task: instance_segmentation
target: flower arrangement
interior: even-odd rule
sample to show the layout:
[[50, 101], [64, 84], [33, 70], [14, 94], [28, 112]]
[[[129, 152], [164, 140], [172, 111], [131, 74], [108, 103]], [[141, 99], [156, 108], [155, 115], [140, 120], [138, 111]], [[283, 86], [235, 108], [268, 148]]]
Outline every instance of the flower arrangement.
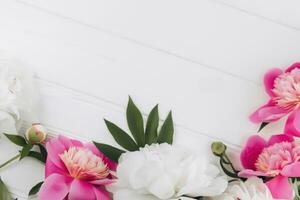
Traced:
[[[261, 123], [259, 130], [263, 129], [266, 125], [288, 115], [283, 132], [283, 134], [274, 134], [267, 140], [258, 135], [250, 136], [240, 154], [240, 160], [244, 169], [239, 171], [235, 169], [226, 155], [226, 146], [222, 143], [214, 143], [212, 147], [213, 152], [220, 158], [220, 163], [224, 172], [230, 177], [239, 182], [237, 185], [229, 186], [228, 191], [223, 194], [222, 198], [226, 199], [229, 195], [238, 195], [234, 198], [241, 199], [271, 199], [275, 199], [296, 200], [300, 199], [300, 185], [299, 181], [300, 173], [300, 141], [296, 138], [300, 136], [300, 132], [298, 120], [300, 119], [299, 111], [300, 101], [300, 63], [295, 63], [284, 71], [280, 69], [272, 69], [265, 74], [264, 79], [265, 90], [271, 98], [268, 102], [257, 110], [250, 116], [250, 120], [255, 123]], [[246, 189], [249, 181], [253, 183], [253, 179], [259, 179], [261, 183], [254, 184], [250, 193]], [[240, 194], [235, 194], [235, 192], [231, 192], [231, 187], [234, 187]], [[241, 186], [244, 189], [236, 189]], [[257, 193], [256, 191], [263, 191]]]
[[[221, 142], [215, 142], [211, 144], [212, 155], [216, 155], [219, 165], [211, 160], [209, 155], [191, 151], [188, 147], [173, 144], [174, 128], [171, 111], [164, 121], [160, 121], [158, 104], [151, 110], [146, 119], [130, 97], [127, 105], [126, 116], [129, 132], [124, 130], [114, 123], [106, 119], [104, 121], [108, 131], [119, 147], [112, 146], [99, 141], [93, 141], [86, 143], [66, 137], [62, 135], [52, 138], [47, 138], [47, 131], [40, 123], [33, 123], [23, 135], [4, 132], [4, 136], [13, 143], [20, 147], [20, 153], [1, 165], [0, 169], [13, 161], [31, 157], [45, 164], [45, 180], [33, 186], [28, 195], [36, 195], [39, 200], [149, 200], [273, 200], [300, 200], [300, 139], [300, 127], [298, 121], [300, 117], [300, 63], [296, 63], [284, 71], [280, 69], [273, 69], [267, 72], [264, 78], [265, 89], [271, 99], [266, 104], [259, 108], [250, 116], [250, 120], [255, 123], [261, 123], [259, 131], [268, 124], [288, 115], [282, 134], [273, 134], [270, 138], [266, 139], [257, 134], [250, 136], [240, 153], [240, 161], [242, 169], [237, 168], [233, 163], [228, 155], [227, 146]], [[23, 110], [19, 100], [24, 92], [21, 88], [27, 88], [26, 82], [22, 82], [3, 73], [0, 66], [0, 82], [4, 81], [0, 88], [0, 102], [2, 119], [10, 119], [3, 124], [14, 121], [8, 125], [16, 128], [16, 123], [20, 118], [19, 113]], [[12, 199], [4, 182], [0, 178], [0, 199]]]

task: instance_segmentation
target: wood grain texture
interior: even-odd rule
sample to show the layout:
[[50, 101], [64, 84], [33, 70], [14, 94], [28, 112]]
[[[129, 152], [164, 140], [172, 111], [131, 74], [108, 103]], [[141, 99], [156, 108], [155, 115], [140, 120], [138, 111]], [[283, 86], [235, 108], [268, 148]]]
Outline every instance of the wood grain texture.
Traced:
[[[161, 119], [164, 119], [168, 111], [172, 108], [175, 125], [176, 144], [189, 146], [197, 152], [208, 153], [210, 143], [215, 140], [222, 140], [237, 151], [249, 135], [256, 132], [258, 125], [251, 124], [248, 120], [248, 115], [266, 100], [261, 81], [264, 72], [270, 67], [284, 67], [299, 59], [300, 45], [300, 37], [297, 30], [288, 26], [297, 26], [297, 15], [293, 10], [296, 2], [283, 6], [286, 14], [290, 10], [293, 17], [281, 16], [276, 10], [282, 3], [275, 1], [275, 8], [267, 8], [266, 4], [256, 1], [249, 3], [245, 1], [226, 0], [222, 1], [197, 0], [183, 1], [185, 0], [147, 1], [133, 0], [123, 1], [87, 0], [53, 0], [49, 1], [31, 0], [1, 0], [0, 5], [0, 50], [7, 51], [19, 58], [30, 68], [36, 72], [36, 81], [41, 95], [39, 119], [50, 131], [52, 136], [62, 134], [85, 141], [95, 140], [115, 144], [105, 128], [104, 117], [126, 128], [125, 111], [128, 95], [131, 95], [145, 116], [157, 102], [160, 107]], [[0, 172], [14, 193], [25, 199], [31, 186], [43, 179], [43, 167], [33, 160], [27, 159], [19, 163], [15, 163]], [[17, 148], [0, 138], [0, 152], [7, 150], [7, 154], [0, 154], [0, 162], [17, 152]], [[266, 128], [265, 134], [281, 131], [282, 121]], [[16, 183], [15, 175], [21, 176]]]
[[300, 2], [296, 0], [285, 0], [287, 1], [279, 0], [268, 0], [262, 1], [256, 0], [252, 1], [242, 0], [215, 0], [215, 2], [220, 3], [224, 5], [240, 11], [250, 15], [256, 16], [262, 19], [282, 26], [287, 28], [297, 30], [295, 31], [300, 31], [300, 15], [298, 11], [298, 7], [300, 6]]
[[[26, 6], [66, 20], [96, 31], [101, 32], [134, 42], [142, 46], [146, 46], [192, 62], [194, 62], [251, 81], [259, 82], [259, 78], [256, 74], [262, 74], [268, 67], [285, 66], [293, 62], [299, 58], [298, 52], [300, 40], [297, 31], [282, 26], [262, 19], [256, 16], [254, 16], [209, 0], [191, 0], [187, 2], [183, 0], [149, 1], [130, 0], [125, 2], [120, 0], [108, 1], [89, 0], [88, 3], [82, 0], [50, 1], [43, 1], [21, 0], [19, 2]], [[68, 7], [71, 3], [73, 7]]]

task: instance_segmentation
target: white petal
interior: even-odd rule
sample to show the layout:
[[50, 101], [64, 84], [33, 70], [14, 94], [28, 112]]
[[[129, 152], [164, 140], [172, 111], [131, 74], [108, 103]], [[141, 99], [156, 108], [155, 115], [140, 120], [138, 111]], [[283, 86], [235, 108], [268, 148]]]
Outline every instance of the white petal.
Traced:
[[16, 127], [16, 123], [14, 118], [8, 113], [4, 111], [0, 111], [0, 132], [3, 133], [15, 133], [17, 132]]
[[123, 189], [121, 190], [116, 191], [113, 195], [113, 199], [116, 200], [158, 200], [160, 199], [153, 197], [155, 196], [140, 194], [135, 191]]
[[175, 191], [173, 185], [170, 180], [165, 174], [157, 179], [150, 185], [148, 189], [150, 193], [157, 197], [161, 199], [168, 199], [172, 197], [175, 193]]

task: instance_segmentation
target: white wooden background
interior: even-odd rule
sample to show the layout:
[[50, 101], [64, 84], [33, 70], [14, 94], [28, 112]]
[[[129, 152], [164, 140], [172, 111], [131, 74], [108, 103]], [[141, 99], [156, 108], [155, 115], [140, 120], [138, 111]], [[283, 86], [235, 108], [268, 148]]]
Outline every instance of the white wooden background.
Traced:
[[[40, 121], [54, 134], [61, 133], [84, 140], [94, 140], [114, 143], [103, 123], [103, 116], [126, 128], [125, 111], [128, 95], [132, 96], [137, 105], [146, 113], [158, 102], [163, 119], [169, 109], [173, 109], [173, 115], [176, 126], [176, 143], [186, 144], [200, 152], [207, 151], [210, 142], [214, 140], [222, 140], [232, 147], [239, 148], [248, 136], [256, 131], [258, 127], [248, 121], [249, 113], [268, 99], [264, 93], [261, 79], [267, 69], [273, 67], [285, 67], [300, 59], [300, 0], [147, 0], [0, 0], [0, 50], [12, 53], [36, 72], [36, 79], [41, 95], [41, 104]], [[21, 199], [27, 199], [27, 194], [31, 186], [43, 179], [43, 168], [38, 162], [25, 158], [22, 162], [13, 164], [2, 170], [0, 174], [8, 184], [13, 193]], [[0, 161], [3, 161], [16, 153], [18, 148], [0, 138]], [[272, 128], [267, 128], [267, 132], [272, 130], [281, 131], [282, 123], [278, 123]]]

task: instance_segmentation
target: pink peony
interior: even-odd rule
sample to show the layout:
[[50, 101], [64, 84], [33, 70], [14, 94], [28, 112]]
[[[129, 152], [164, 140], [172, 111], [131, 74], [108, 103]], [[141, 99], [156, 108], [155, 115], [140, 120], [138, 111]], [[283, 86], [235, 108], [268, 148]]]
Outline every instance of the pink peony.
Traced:
[[69, 139], [63, 136], [58, 136], [58, 137], [50, 140], [46, 145], [48, 155], [46, 165], [45, 176], [46, 176], [44, 184], [42, 186], [38, 195], [38, 199], [43, 200], [111, 200], [109, 193], [104, 188], [105, 185], [112, 183], [115, 180], [111, 174], [111, 170], [116, 171], [116, 164], [111, 161], [107, 158], [92, 144], [88, 143], [84, 144], [79, 141]]
[[288, 179], [290, 177], [300, 177], [300, 145], [299, 141], [295, 141], [291, 136], [283, 134], [279, 135], [275, 135], [270, 138], [269, 141], [265, 141], [264, 139], [257, 135], [253, 136], [249, 138], [245, 147], [242, 151], [240, 157], [242, 165], [245, 169], [240, 172], [239, 176], [247, 178], [253, 176], [263, 176], [272, 178], [266, 184], [269, 188], [274, 198], [283, 199], [292, 199], [293, 192]]
[[268, 122], [272, 122], [277, 120], [289, 114], [290, 114], [285, 127], [285, 132], [292, 135], [296, 136], [300, 136], [300, 126], [298, 120], [300, 120], [300, 63], [295, 63], [283, 72], [281, 69], [276, 68], [272, 69], [266, 73], [264, 77], [264, 81], [265, 89], [269, 96], [270, 96], [270, 100], [264, 105], [258, 109], [250, 116], [250, 120], [255, 123]]

